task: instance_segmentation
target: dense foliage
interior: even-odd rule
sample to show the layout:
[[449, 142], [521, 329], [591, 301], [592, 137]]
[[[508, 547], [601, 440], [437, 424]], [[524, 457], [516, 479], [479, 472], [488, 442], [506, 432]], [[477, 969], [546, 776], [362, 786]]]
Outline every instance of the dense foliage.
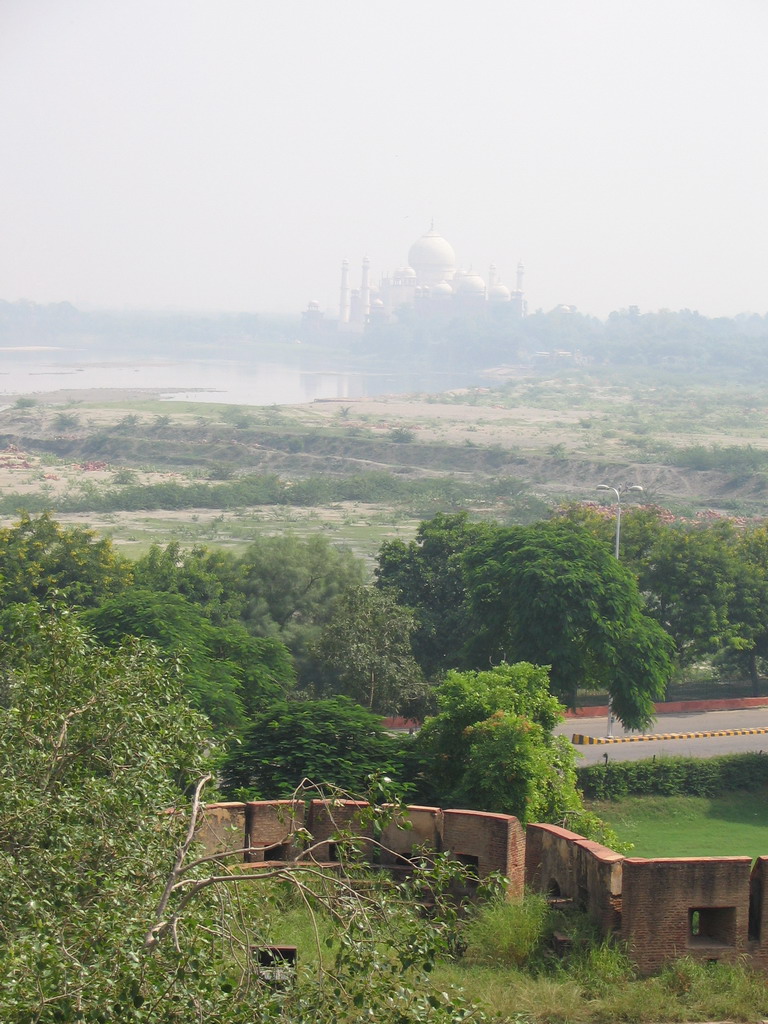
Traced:
[[413, 654], [411, 639], [415, 626], [413, 612], [397, 603], [391, 595], [368, 588], [359, 587], [349, 591], [335, 603], [330, 617], [313, 648], [313, 653], [323, 671], [325, 687], [350, 695], [361, 705], [386, 716], [398, 714], [422, 717], [426, 688], [425, 680]]
[[[150, 646], [133, 641], [115, 652], [102, 648], [69, 617], [47, 613], [32, 605], [15, 617], [0, 653], [0, 1018], [6, 1024], [67, 1024], [71, 1022], [155, 1024], [302, 1024], [357, 1020], [362, 1009], [384, 1024], [454, 1024], [476, 1015], [459, 1000], [431, 990], [427, 979], [437, 957], [448, 953], [455, 914], [441, 896], [441, 881], [434, 873], [386, 892], [368, 884], [365, 897], [358, 897], [348, 875], [324, 876], [312, 867], [245, 872], [228, 870], [225, 861], [200, 858], [192, 833], [211, 742], [204, 719], [185, 703], [175, 674]], [[276, 989], [258, 976], [250, 946], [268, 941], [291, 904], [291, 890], [314, 923], [317, 960], [300, 968], [295, 985]], [[429, 921], [418, 910], [417, 893], [428, 884], [435, 893], [436, 912]], [[334, 835], [345, 863], [345, 835]], [[325, 964], [319, 943], [321, 934], [328, 935]]]
[[[0, 703], [0, 913], [0, 1017], [4, 1022], [150, 1020], [153, 1006], [178, 971], [211, 945], [202, 932], [193, 933], [184, 957], [140, 957], [144, 935], [164, 885], [172, 849], [184, 829], [180, 818], [160, 812], [184, 799], [185, 786], [205, 770], [206, 722], [184, 703], [178, 682], [147, 646], [134, 642], [109, 654], [69, 619], [44, 614], [29, 605], [0, 646], [3, 697]], [[187, 1021], [196, 1013], [195, 999], [184, 999], [155, 1019]]]
[[524, 663], [512, 665], [503, 664], [485, 672], [449, 672], [437, 691], [438, 714], [426, 720], [415, 742], [425, 767], [420, 798], [446, 801], [454, 806], [474, 807], [516, 815], [522, 821], [559, 821], [582, 806], [575, 785], [575, 754], [568, 740], [552, 735], [552, 729], [563, 716], [563, 707], [550, 692], [547, 670]]
[[383, 547], [377, 583], [415, 609], [419, 626], [417, 649], [425, 666], [435, 666], [441, 649], [444, 667], [474, 668], [503, 661], [525, 661], [550, 666], [554, 693], [572, 705], [578, 687], [608, 688], [616, 713], [628, 727], [646, 726], [654, 714], [653, 701], [661, 698], [672, 670], [672, 645], [666, 633], [647, 614], [636, 581], [629, 569], [616, 561], [610, 549], [583, 524], [567, 518], [523, 527], [470, 524], [465, 515], [439, 517], [424, 526], [410, 546], [397, 542]]
[[294, 672], [289, 652], [278, 639], [253, 636], [236, 621], [217, 626], [194, 604], [177, 594], [165, 594], [133, 588], [118, 596], [105, 601], [99, 608], [84, 612], [81, 618], [105, 644], [116, 645], [132, 636], [150, 639], [167, 654], [177, 659], [187, 695], [209, 718], [219, 730], [243, 730], [254, 712], [266, 703], [284, 694], [294, 684]]
[[761, 752], [718, 756], [709, 758], [696, 758], [672, 756], [623, 762], [617, 761], [586, 766], [577, 769], [578, 782], [587, 797], [600, 800], [615, 799], [630, 795], [693, 796], [716, 796], [737, 790], [760, 790], [768, 784], [768, 756]]
[[250, 728], [239, 744], [233, 747], [223, 767], [222, 783], [227, 793], [255, 799], [288, 798], [305, 779], [334, 785], [351, 792], [363, 792], [367, 787], [369, 777], [377, 773], [397, 773], [397, 744], [383, 729], [380, 718], [346, 697], [338, 696], [326, 699], [291, 702], [285, 700], [272, 702], [252, 717]]
[[131, 562], [117, 554], [109, 539], [98, 539], [91, 530], [62, 528], [47, 512], [36, 518], [24, 514], [16, 525], [0, 529], [0, 607], [36, 600], [45, 600], [55, 596], [75, 606], [91, 607], [128, 586], [132, 578]]

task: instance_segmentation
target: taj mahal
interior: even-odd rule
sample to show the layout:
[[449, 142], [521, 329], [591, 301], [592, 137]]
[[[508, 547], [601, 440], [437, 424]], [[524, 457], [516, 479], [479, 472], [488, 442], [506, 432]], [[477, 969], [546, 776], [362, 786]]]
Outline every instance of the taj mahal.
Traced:
[[[428, 316], [444, 312], [455, 314], [476, 312], [483, 308], [504, 306], [514, 315], [525, 316], [526, 308], [522, 287], [524, 268], [518, 263], [514, 291], [501, 281], [495, 265], [491, 263], [486, 280], [473, 269], [458, 269], [455, 251], [447, 240], [435, 231], [433, 223], [429, 230], [412, 244], [409, 250], [407, 265], [381, 276], [377, 284], [372, 280], [370, 259], [366, 256], [362, 261], [359, 287], [351, 287], [349, 260], [342, 261], [339, 305], [337, 325], [339, 330], [362, 332], [367, 325], [391, 322], [397, 319], [397, 312], [404, 307], [411, 307]], [[317, 324], [325, 318], [318, 302], [310, 302], [302, 317], [306, 325]]]

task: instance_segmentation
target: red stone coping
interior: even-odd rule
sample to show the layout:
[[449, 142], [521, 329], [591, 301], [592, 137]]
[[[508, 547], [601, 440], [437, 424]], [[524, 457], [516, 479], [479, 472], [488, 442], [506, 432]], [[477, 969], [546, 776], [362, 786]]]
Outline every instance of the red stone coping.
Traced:
[[609, 862], [623, 861], [625, 857], [613, 850], [562, 827], [543, 823], [529, 823], [526, 828], [526, 832], [541, 831], [579, 846], [598, 860]]
[[[658, 702], [654, 706], [657, 714], [670, 714], [690, 712], [701, 712], [723, 710], [735, 710], [764, 707], [768, 707], [768, 696], [764, 697], [750, 697]], [[606, 717], [609, 710], [608, 705], [602, 706], [592, 706], [570, 709], [566, 713], [566, 718], [589, 718]]]
[[673, 865], [712, 864], [735, 862], [752, 865], [752, 858], [748, 856], [704, 856], [700, 857], [656, 857], [652, 858], [628, 857], [623, 858], [626, 864], [647, 865], [664, 864]]
[[[657, 702], [654, 705], [657, 715], [691, 712], [701, 712], [723, 710], [735, 710], [764, 707], [768, 707], [768, 696], [761, 697], [745, 697]], [[607, 717], [609, 709], [607, 705], [595, 705], [566, 710], [566, 718], [586, 718]], [[419, 728], [421, 724], [418, 720], [397, 717], [392, 717], [381, 720], [385, 729], [402, 731], [413, 728]]]
[[492, 819], [500, 822], [507, 823], [511, 821], [517, 822], [518, 820], [515, 816], [497, 812], [492, 812], [470, 809], [461, 809], [452, 808], [448, 809], [443, 809], [443, 815], [460, 815], [467, 818], [476, 818], [484, 820]]

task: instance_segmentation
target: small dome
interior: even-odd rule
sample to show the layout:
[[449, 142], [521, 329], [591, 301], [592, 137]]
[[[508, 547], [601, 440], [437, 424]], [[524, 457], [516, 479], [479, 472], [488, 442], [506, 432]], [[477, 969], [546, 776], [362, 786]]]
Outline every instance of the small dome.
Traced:
[[373, 307], [382, 308], [384, 307], [384, 303], [381, 298], [377, 298], [373, 300], [372, 305]]
[[436, 285], [431, 290], [431, 295], [440, 297], [453, 295], [453, 289], [448, 281], [443, 280]]
[[470, 270], [456, 275], [456, 290], [458, 294], [465, 295], [484, 295], [486, 286], [481, 276], [474, 271]]
[[392, 276], [392, 279], [394, 283], [402, 285], [413, 285], [416, 280], [416, 275], [414, 270], [410, 267], [403, 267], [395, 270]]
[[456, 259], [454, 251], [448, 242], [434, 230], [430, 230], [413, 244], [409, 251], [408, 260], [409, 266], [413, 268], [420, 282], [430, 285], [436, 284], [445, 279], [450, 279], [455, 272]]
[[490, 301], [511, 301], [511, 294], [509, 290], [505, 285], [498, 283], [491, 288], [488, 293]]

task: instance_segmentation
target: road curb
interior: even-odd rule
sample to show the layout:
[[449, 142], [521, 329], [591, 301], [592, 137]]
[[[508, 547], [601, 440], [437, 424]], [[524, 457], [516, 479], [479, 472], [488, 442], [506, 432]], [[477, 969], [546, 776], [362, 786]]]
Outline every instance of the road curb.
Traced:
[[634, 735], [618, 737], [596, 737], [573, 733], [571, 743], [578, 745], [588, 745], [597, 744], [604, 745], [621, 743], [644, 742], [663, 740], [678, 740], [749, 735], [768, 734], [768, 727], [750, 728], [676, 733], [667, 733]]
[[[665, 702], [656, 702], [654, 706], [656, 715], [732, 710], [743, 710], [768, 706], [768, 697], [757, 697], [725, 698], [714, 699]], [[609, 710], [607, 705], [596, 705], [566, 710], [566, 719], [606, 717]]]

